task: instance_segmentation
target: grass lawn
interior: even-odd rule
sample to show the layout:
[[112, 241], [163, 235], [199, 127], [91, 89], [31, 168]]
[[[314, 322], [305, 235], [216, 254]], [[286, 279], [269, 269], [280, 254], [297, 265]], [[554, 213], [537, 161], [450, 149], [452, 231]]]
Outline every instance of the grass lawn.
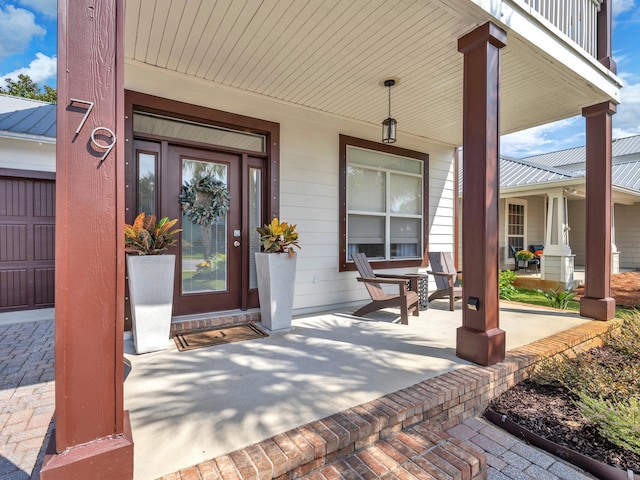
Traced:
[[[535, 305], [549, 307], [550, 304], [547, 298], [541, 293], [535, 290], [517, 288], [511, 299], [511, 301]], [[634, 311], [635, 310], [616, 306], [616, 316], [618, 317], [622, 314], [638, 313]], [[580, 301], [572, 300], [569, 302], [567, 310], [576, 311], [580, 311]]]

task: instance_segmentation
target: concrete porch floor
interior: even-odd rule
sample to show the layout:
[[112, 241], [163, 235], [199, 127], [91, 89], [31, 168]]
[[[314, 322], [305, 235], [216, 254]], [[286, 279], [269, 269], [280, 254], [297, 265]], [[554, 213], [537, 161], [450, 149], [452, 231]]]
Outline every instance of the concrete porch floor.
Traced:
[[[411, 317], [408, 326], [393, 323], [398, 319], [397, 312], [385, 311], [369, 315], [366, 319], [353, 317], [343, 310], [296, 317], [290, 332], [275, 332], [268, 338], [179, 353], [172, 340], [165, 351], [135, 356], [130, 339], [125, 344], [126, 357], [133, 367], [125, 382], [125, 408], [130, 411], [135, 445], [135, 476], [137, 480], [155, 478], [254, 443], [290, 429], [344, 410], [470, 364], [455, 357], [455, 329], [461, 325], [461, 305], [457, 303], [455, 312], [447, 311], [448, 301], [436, 301], [418, 317]], [[504, 302], [501, 306], [501, 328], [506, 331], [507, 351], [590, 321], [574, 313], [541, 309]]]

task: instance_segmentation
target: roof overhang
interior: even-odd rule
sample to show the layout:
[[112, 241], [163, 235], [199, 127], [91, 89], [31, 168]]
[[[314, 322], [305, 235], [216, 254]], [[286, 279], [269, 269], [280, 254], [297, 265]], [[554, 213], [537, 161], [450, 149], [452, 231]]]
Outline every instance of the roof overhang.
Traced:
[[26, 134], [7, 131], [0, 131], [0, 138], [7, 138], [15, 140], [20, 140], [24, 141], [35, 142], [43, 144], [56, 144], [56, 138], [52, 137], [37, 135]]
[[[583, 107], [607, 101], [619, 102], [620, 80], [541, 17], [528, 11], [521, 0], [466, 0], [395, 2], [376, 0], [360, 2], [311, 0], [307, 2], [284, 0], [276, 2], [240, 2], [229, 0], [213, 2], [148, 2], [132, 0], [126, 2], [124, 40], [127, 65], [149, 65], [149, 80], [167, 70], [178, 74], [185, 82], [161, 93], [168, 98], [176, 98], [192, 79], [253, 95], [378, 126], [387, 115], [387, 92], [381, 81], [395, 76], [401, 80], [392, 90], [392, 112], [398, 123], [398, 131], [454, 146], [462, 144], [463, 84], [463, 55], [457, 51], [457, 39], [490, 20], [507, 31], [507, 46], [501, 50], [501, 134], [580, 114]], [[146, 93], [144, 82], [125, 73], [125, 87]], [[200, 104], [216, 108], [215, 98], [203, 98]]]

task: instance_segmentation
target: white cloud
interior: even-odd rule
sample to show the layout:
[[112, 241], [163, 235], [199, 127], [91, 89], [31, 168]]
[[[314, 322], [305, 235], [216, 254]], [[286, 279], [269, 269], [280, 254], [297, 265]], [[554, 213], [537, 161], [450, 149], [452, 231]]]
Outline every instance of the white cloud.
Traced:
[[43, 27], [35, 23], [35, 17], [33, 13], [21, 8], [16, 8], [9, 4], [4, 10], [0, 5], [0, 59], [16, 54], [23, 53], [26, 49], [34, 36], [43, 36], [47, 33]]
[[581, 117], [574, 117], [551, 123], [542, 125], [518, 132], [507, 135], [501, 137], [500, 150], [501, 155], [510, 156], [518, 158], [570, 148], [584, 144], [584, 139], [585, 133], [584, 122]]
[[57, 14], [57, 0], [19, 0], [19, 3], [24, 6], [34, 10], [50, 18], [56, 18]]
[[42, 53], [38, 52], [36, 55], [36, 59], [31, 61], [28, 66], [0, 76], [1, 80], [9, 77], [16, 81], [19, 74], [24, 74], [29, 75], [32, 80], [42, 85], [47, 80], [55, 77], [57, 70], [57, 57], [49, 57]]
[[616, 138], [627, 136], [640, 134], [640, 83], [627, 83], [621, 91], [621, 103], [618, 107], [617, 112], [613, 117], [613, 137]]
[[613, 17], [615, 17], [634, 8], [634, 0], [616, 0], [612, 2], [612, 13]]

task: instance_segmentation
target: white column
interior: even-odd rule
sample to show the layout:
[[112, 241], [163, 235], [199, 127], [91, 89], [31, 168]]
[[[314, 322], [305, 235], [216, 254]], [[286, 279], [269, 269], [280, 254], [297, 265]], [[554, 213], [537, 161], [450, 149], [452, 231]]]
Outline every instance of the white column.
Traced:
[[547, 231], [546, 232], [545, 254], [558, 255], [571, 255], [571, 249], [569, 243], [569, 232], [567, 200], [562, 191], [548, 193]]
[[569, 243], [569, 227], [567, 201], [563, 191], [559, 189], [548, 193], [548, 203], [546, 237], [544, 253], [541, 257], [541, 278], [558, 282], [568, 288], [573, 286], [574, 270], [574, 258]]
[[620, 269], [619, 264], [619, 259], [620, 253], [617, 248], [616, 242], [615, 229], [615, 204], [612, 203], [611, 210], [611, 274], [619, 273]]

